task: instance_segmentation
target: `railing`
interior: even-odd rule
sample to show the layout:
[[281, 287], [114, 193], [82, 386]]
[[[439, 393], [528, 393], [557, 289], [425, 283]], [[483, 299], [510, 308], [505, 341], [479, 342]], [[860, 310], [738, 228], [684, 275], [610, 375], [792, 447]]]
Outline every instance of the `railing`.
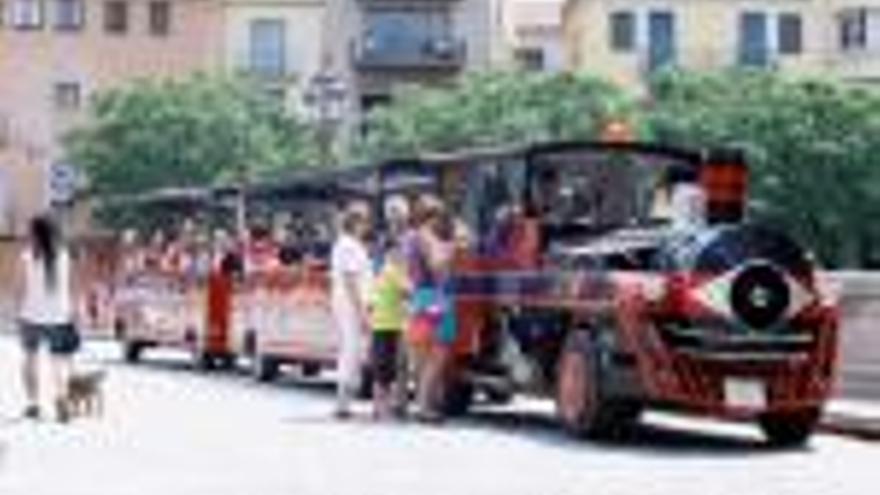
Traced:
[[425, 38], [421, 40], [416, 40], [405, 48], [386, 48], [373, 44], [368, 36], [352, 42], [351, 47], [352, 58], [356, 67], [362, 70], [390, 70], [399, 69], [422, 70], [457, 70], [465, 65], [467, 57], [467, 47], [465, 41], [447, 37]]
[[290, 63], [286, 61], [278, 66], [272, 67], [268, 66], [262, 67], [254, 62], [247, 53], [237, 55], [234, 60], [233, 69], [235, 73], [271, 82], [293, 81], [299, 78], [300, 74]]

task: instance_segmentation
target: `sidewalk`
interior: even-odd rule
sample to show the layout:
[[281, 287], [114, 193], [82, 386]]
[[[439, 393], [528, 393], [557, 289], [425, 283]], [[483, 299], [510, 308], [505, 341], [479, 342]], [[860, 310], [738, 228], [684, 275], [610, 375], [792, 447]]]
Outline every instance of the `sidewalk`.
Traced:
[[830, 402], [826, 407], [825, 414], [820, 427], [825, 432], [860, 438], [866, 440], [880, 441], [880, 403], [866, 400], [838, 399]]

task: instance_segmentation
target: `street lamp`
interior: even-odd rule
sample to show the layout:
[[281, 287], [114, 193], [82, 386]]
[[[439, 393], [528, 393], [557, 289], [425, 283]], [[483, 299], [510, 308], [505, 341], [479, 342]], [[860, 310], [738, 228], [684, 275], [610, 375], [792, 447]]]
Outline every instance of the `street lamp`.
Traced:
[[322, 166], [327, 166], [331, 164], [332, 148], [337, 128], [343, 118], [345, 101], [347, 94], [347, 90], [342, 79], [325, 69], [313, 76], [310, 80], [304, 95], [305, 106], [309, 109], [312, 120], [317, 129], [317, 137], [320, 149]]

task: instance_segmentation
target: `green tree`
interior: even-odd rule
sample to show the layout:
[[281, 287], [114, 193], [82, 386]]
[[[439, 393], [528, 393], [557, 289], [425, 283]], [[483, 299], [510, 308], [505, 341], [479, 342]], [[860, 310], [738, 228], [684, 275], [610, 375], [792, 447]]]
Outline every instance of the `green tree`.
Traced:
[[662, 73], [652, 84], [653, 101], [648, 123], [657, 140], [690, 145], [739, 146], [747, 152], [752, 172], [751, 193], [753, 200], [752, 214], [758, 218], [777, 222], [817, 252], [822, 261], [832, 266], [862, 266], [876, 262], [880, 243], [880, 228], [872, 224], [880, 215], [880, 191], [876, 186], [880, 177], [880, 93], [820, 80], [789, 79], [769, 72], [731, 71], [699, 74], [675, 72]]
[[521, 144], [546, 140], [585, 139], [594, 138], [608, 120], [617, 119], [635, 122], [636, 106], [621, 90], [599, 79], [579, 74], [563, 74], [499, 73], [472, 74], [455, 86], [442, 88], [408, 87], [395, 94], [391, 105], [373, 111], [367, 118], [367, 134], [355, 143], [355, 154], [362, 158], [378, 159], [422, 153], [451, 151], [469, 148]]
[[185, 80], [143, 81], [98, 94], [91, 105], [89, 117], [66, 137], [68, 160], [85, 170], [92, 189], [98, 194], [132, 193], [170, 186], [201, 186], [236, 180], [246, 174], [254, 178], [274, 174], [286, 168], [315, 162], [316, 150], [309, 129], [263, 91], [243, 79], [200, 75]]

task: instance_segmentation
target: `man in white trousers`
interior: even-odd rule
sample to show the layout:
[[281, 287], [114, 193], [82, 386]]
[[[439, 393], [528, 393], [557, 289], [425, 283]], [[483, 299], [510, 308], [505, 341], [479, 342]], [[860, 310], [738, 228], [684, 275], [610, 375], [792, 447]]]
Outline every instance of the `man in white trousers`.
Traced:
[[366, 240], [369, 230], [369, 216], [368, 209], [364, 204], [350, 205], [342, 214], [339, 232], [331, 253], [331, 272], [332, 310], [339, 337], [339, 346], [337, 360], [337, 401], [336, 416], [341, 419], [348, 419], [351, 415], [350, 405], [353, 397], [360, 384], [363, 350], [367, 344], [369, 328], [369, 294], [373, 270], [366, 244]]

